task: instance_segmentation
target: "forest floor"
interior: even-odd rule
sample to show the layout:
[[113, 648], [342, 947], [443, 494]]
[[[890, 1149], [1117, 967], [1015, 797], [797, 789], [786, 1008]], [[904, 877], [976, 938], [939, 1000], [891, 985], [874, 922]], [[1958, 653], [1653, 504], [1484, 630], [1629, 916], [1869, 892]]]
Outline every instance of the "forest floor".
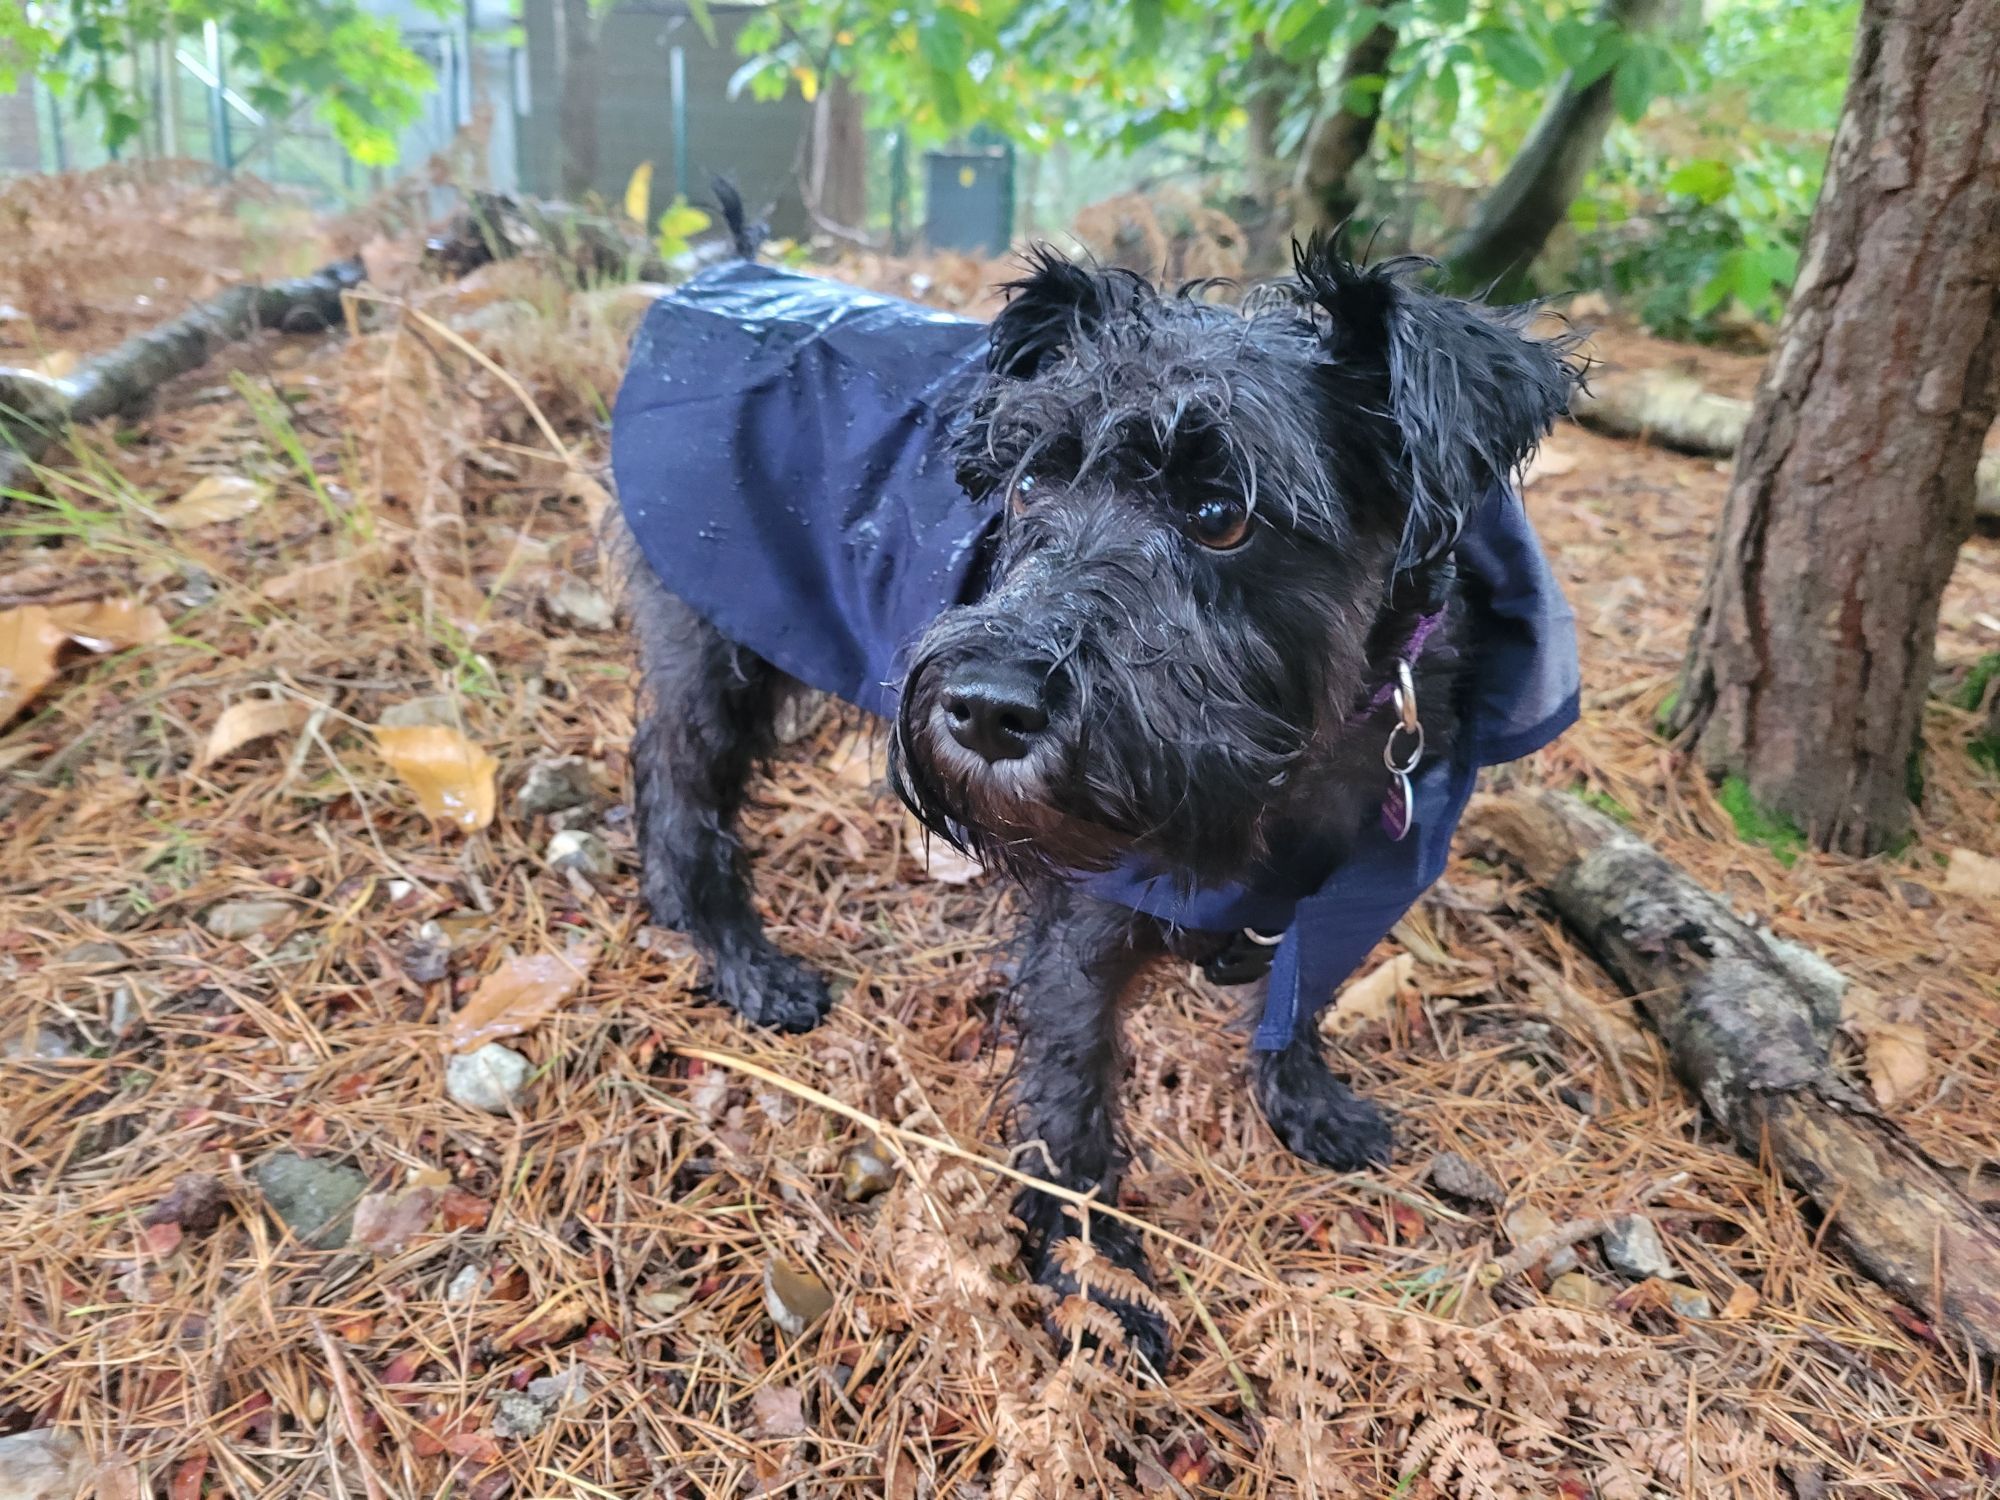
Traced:
[[[999, 1127], [1013, 1044], [1004, 1006], [1006, 887], [925, 848], [881, 784], [880, 741], [840, 711], [805, 720], [748, 815], [773, 934], [848, 988], [826, 1025], [799, 1038], [752, 1031], [704, 1000], [685, 944], [647, 925], [636, 898], [627, 785], [629, 666], [593, 541], [608, 402], [638, 302], [616, 290], [575, 293], [528, 260], [434, 282], [391, 219], [326, 225], [198, 186], [136, 189], [102, 177], [86, 189], [6, 189], [29, 245], [0, 269], [0, 362], [75, 361], [249, 270], [297, 272], [364, 243], [374, 278], [351, 335], [264, 336], [170, 388], [145, 420], [93, 433], [0, 515], [0, 689], [28, 697], [0, 747], [0, 1435], [49, 1428], [81, 1440], [35, 1439], [97, 1496], [1095, 1496], [1976, 1496], [2000, 1487], [2000, 1428], [1988, 1372], [1842, 1258], [1796, 1193], [1713, 1131], [1615, 988], [1515, 875], [1466, 851], [1330, 1018], [1343, 1066], [1400, 1121], [1394, 1165], [1335, 1177], [1284, 1154], [1248, 1099], [1238, 998], [1174, 974], [1130, 1014], [1131, 1212], [1144, 1221], [1178, 1353], [1162, 1378], [1054, 1345], [1015, 1263]], [[1859, 862], [1757, 839], [1654, 729], [1676, 676], [1726, 480], [1725, 467], [1565, 427], [1547, 446], [1525, 498], [1582, 621], [1583, 724], [1495, 782], [1577, 788], [1775, 931], [1814, 946], [1855, 981], [1840, 1062], [1918, 1142], [2000, 1205], [2000, 777], [1972, 753], [1976, 717], [1951, 697], [2000, 639], [2000, 541], [1972, 541], [1946, 598], [1916, 837], [1898, 854]], [[1651, 1222], [1672, 1277], [1621, 1274], [1594, 1238], [1563, 1263], [1494, 1278], [1501, 1250], [1546, 1229], [1625, 1212]], [[979, 309], [996, 268], [944, 259], [845, 266], [882, 288]], [[1605, 359], [1688, 365], [1746, 394], [1756, 363], [1609, 330]], [[457, 1048], [497, 1037], [529, 1062], [492, 1113], [472, 1106]], [[343, 1246], [311, 1249], [289, 1230], [366, 1192]]]

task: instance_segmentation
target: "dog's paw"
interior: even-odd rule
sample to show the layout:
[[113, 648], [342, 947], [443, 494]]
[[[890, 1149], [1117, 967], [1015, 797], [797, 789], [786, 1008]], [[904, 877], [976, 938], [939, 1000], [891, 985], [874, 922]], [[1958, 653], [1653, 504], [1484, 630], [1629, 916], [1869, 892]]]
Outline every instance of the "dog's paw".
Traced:
[[808, 966], [772, 947], [759, 953], [716, 965], [711, 985], [716, 995], [746, 1020], [754, 1024], [790, 1033], [813, 1030], [831, 1008], [833, 996], [825, 978]]
[[1266, 1119], [1283, 1144], [1296, 1155], [1336, 1170], [1346, 1171], [1387, 1164], [1394, 1140], [1387, 1118], [1379, 1107], [1359, 1096], [1333, 1075], [1310, 1045], [1299, 1044], [1280, 1053], [1260, 1055], [1257, 1066], [1257, 1095]]
[[[1051, 1336], [1065, 1346], [1073, 1340], [1092, 1350], [1103, 1346], [1102, 1314], [1107, 1312], [1117, 1325], [1123, 1348], [1164, 1375], [1174, 1347], [1169, 1323], [1152, 1291], [1151, 1272], [1135, 1236], [1123, 1226], [1099, 1221], [1088, 1245], [1075, 1233], [1073, 1223], [1043, 1242], [1033, 1258], [1033, 1278], [1060, 1299], [1047, 1320]], [[1103, 1313], [1079, 1310], [1069, 1299], [1085, 1298]]]

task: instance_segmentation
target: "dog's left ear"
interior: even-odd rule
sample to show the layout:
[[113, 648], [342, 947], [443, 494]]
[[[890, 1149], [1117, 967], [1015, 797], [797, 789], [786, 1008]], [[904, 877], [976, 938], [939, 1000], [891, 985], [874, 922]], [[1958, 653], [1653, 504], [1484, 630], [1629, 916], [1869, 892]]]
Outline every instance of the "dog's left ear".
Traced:
[[1026, 252], [1027, 274], [1003, 286], [1010, 300], [991, 325], [988, 366], [995, 375], [1031, 380], [1044, 364], [1141, 298], [1147, 287], [1143, 280], [1125, 271], [1082, 266], [1045, 244]]
[[1511, 481], [1568, 406], [1587, 365], [1576, 351], [1582, 335], [1568, 332], [1544, 338], [1529, 331], [1540, 306], [1493, 307], [1415, 287], [1408, 278], [1432, 263], [1419, 257], [1402, 257], [1365, 268], [1349, 261], [1327, 240], [1294, 250], [1300, 282], [1329, 319], [1323, 335], [1334, 365], [1373, 367], [1385, 378], [1390, 413], [1401, 435], [1410, 504], [1397, 566], [1414, 568], [1450, 549], [1471, 512], [1499, 483]]

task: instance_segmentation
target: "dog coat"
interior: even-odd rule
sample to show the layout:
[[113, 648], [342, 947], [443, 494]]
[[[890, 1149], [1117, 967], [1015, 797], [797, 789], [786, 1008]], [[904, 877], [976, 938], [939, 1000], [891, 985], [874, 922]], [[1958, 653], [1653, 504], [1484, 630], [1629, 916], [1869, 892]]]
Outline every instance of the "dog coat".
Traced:
[[[944, 609], [969, 601], [980, 584], [978, 563], [1001, 518], [998, 501], [974, 502], [956, 482], [945, 425], [985, 371], [987, 326], [943, 312], [770, 266], [739, 261], [703, 274], [655, 302], [638, 332], [612, 417], [612, 459], [623, 519], [662, 585], [732, 639], [798, 680], [884, 717], [894, 716], [907, 647]], [[1497, 489], [1475, 509], [1454, 552], [1469, 611], [1460, 731], [1449, 756], [1428, 758], [1415, 776], [1407, 837], [1397, 841], [1371, 824], [1338, 862], [1288, 850], [1239, 885], [1191, 890], [1136, 856], [1109, 873], [1079, 878], [1090, 892], [1195, 931], [1280, 933], [1254, 1047], [1283, 1049], [1445, 868], [1450, 842], [1481, 768], [1519, 758], [1555, 739], [1578, 715], [1579, 673], [1573, 618], [1515, 494]]]

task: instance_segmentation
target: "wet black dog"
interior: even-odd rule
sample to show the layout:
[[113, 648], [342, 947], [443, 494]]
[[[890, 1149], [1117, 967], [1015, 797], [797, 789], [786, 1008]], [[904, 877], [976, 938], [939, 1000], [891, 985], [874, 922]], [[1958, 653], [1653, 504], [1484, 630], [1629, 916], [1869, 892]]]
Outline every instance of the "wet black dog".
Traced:
[[[1450, 555], [1469, 510], [1507, 480], [1566, 405], [1577, 375], [1568, 340], [1531, 337], [1525, 317], [1417, 290], [1411, 261], [1359, 267], [1320, 242], [1298, 251], [1296, 276], [1227, 307], [1199, 288], [1166, 295], [1139, 278], [1038, 253], [990, 331], [982, 369], [957, 402], [948, 443], [969, 512], [989, 518], [968, 574], [902, 656], [907, 669], [893, 694], [892, 782], [926, 827], [1024, 883], [1017, 1116], [1028, 1168], [1112, 1202], [1124, 1161], [1113, 1107], [1119, 1060], [1114, 1009], [1143, 969], [1169, 955], [1228, 967], [1243, 936], [1174, 926], [1092, 893], [1078, 875], [1140, 863], [1191, 889], [1246, 881], [1302, 848], [1326, 865], [1410, 789], [1400, 772], [1451, 750], [1460, 599]], [[736, 823], [748, 775], [766, 747], [785, 673], [640, 567], [631, 597], [643, 660], [641, 723], [633, 751], [645, 896], [657, 921], [694, 939], [716, 995], [753, 1022], [810, 1028], [830, 1003], [825, 980], [769, 941], [748, 891]], [[1380, 1114], [1333, 1077], [1308, 1026], [1256, 1064], [1259, 1101], [1288, 1146], [1339, 1169], [1386, 1159], [1390, 1133]], [[1030, 1191], [1018, 1203], [1038, 1279], [1074, 1291], [1054, 1248], [1079, 1225], [1061, 1201]], [[1099, 1217], [1090, 1230], [1097, 1249], [1143, 1276], [1143, 1254], [1125, 1225]], [[1143, 1309], [1110, 1301], [1143, 1353], [1164, 1360], [1164, 1330]], [[1392, 745], [1408, 691], [1424, 704], [1424, 747]]]

